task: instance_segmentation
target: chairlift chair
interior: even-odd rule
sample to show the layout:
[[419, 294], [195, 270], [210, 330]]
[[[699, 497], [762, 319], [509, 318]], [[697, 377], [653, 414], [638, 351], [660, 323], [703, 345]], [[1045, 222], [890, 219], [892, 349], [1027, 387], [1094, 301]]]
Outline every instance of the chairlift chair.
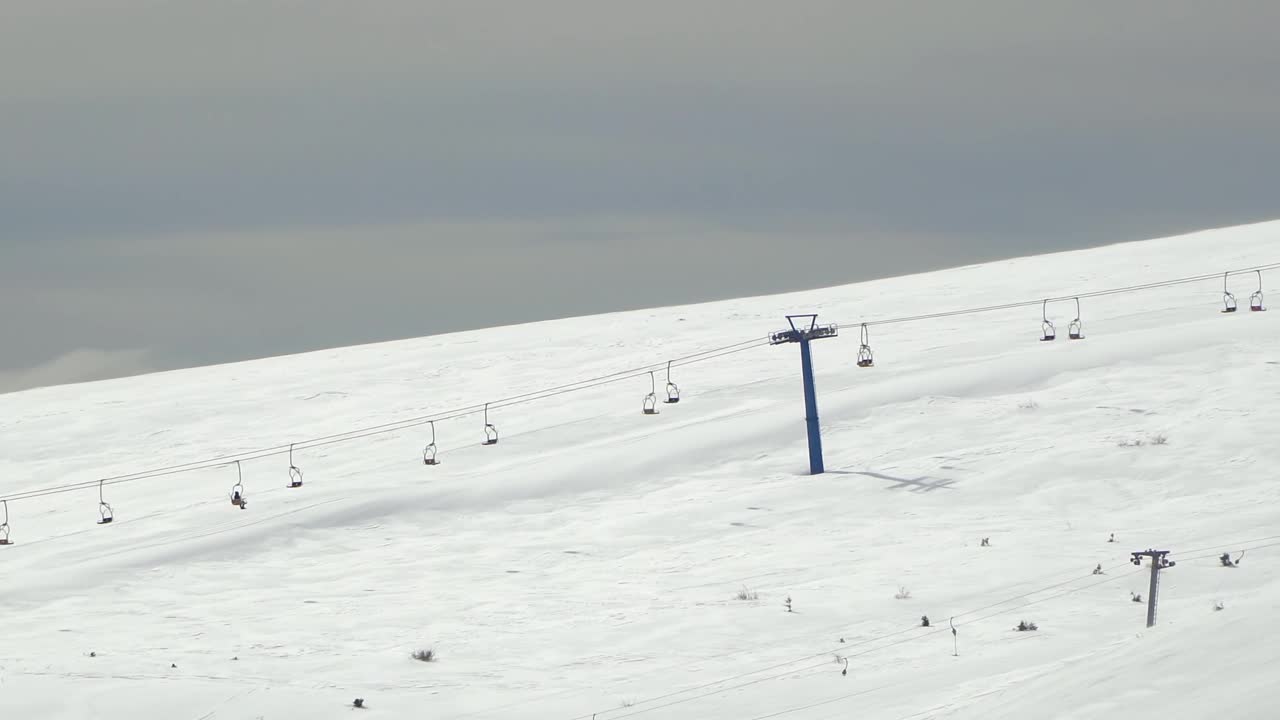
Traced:
[[289, 450], [289, 479], [288, 488], [297, 488], [303, 486], [303, 473], [300, 468], [295, 465], [293, 461], [293, 444], [291, 444]]
[[857, 357], [857, 366], [864, 368], [874, 367], [874, 356], [869, 343], [869, 332], [865, 322], [861, 327], [861, 342]]
[[651, 392], [644, 397], [642, 406], [643, 414], [648, 415], [653, 415], [658, 414], [657, 406], [656, 386], [656, 382], [653, 371], [650, 372], [651, 384]]
[[110, 524], [113, 520], [113, 511], [110, 504], [106, 503], [103, 494], [103, 487], [106, 480], [100, 480], [100, 498], [99, 509], [100, 519], [97, 524]]
[[1074, 340], [1084, 339], [1082, 331], [1082, 324], [1079, 299], [1075, 298], [1077, 310], [1076, 317], [1069, 325], [1069, 339]]
[[1264, 298], [1261, 271], [1257, 271], [1259, 285], [1258, 290], [1251, 295], [1250, 300], [1250, 310], [1253, 312], [1259, 312], [1267, 310], [1263, 304]]
[[237, 473], [238, 479], [236, 484], [231, 488], [230, 495], [231, 504], [238, 507], [242, 510], [246, 508], [247, 503], [242, 482], [242, 474], [240, 462], [236, 460]]
[[664, 402], [667, 404], [677, 404], [680, 400], [680, 392], [678, 387], [671, 379], [671, 361], [669, 361], [667, 367], [666, 398]]
[[1224, 294], [1223, 298], [1224, 306], [1222, 313], [1233, 313], [1237, 311], [1237, 302], [1235, 297], [1229, 290], [1227, 286], [1227, 279], [1230, 273], [1224, 273]]
[[486, 446], [497, 444], [499, 439], [497, 428], [488, 420], [488, 404], [486, 403], [484, 410], [484, 428], [486, 439], [482, 444]]
[[431, 466], [438, 465], [436, 439], [434, 421], [430, 421], [431, 433], [431, 441], [426, 447], [423, 452], [423, 459], [424, 465]]
[[7, 503], [7, 501], [0, 501], [3, 508], [3, 521], [0, 521], [0, 546], [5, 546], [13, 544], [10, 538], [10, 530]]
[[666, 387], [667, 397], [663, 402], [667, 404], [676, 404], [680, 402], [680, 392], [678, 386], [672, 382], [668, 382]]
[[1047, 317], [1047, 304], [1048, 300], [1046, 299], [1043, 304], [1042, 309], [1042, 333], [1041, 342], [1056, 340], [1056, 329], [1053, 323]]

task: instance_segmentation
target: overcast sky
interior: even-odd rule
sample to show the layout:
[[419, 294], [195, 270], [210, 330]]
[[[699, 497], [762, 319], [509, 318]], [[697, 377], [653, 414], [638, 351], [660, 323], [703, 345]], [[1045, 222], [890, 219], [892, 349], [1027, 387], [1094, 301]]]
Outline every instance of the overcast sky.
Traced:
[[3, 0], [0, 23], [0, 391], [531, 320], [813, 287], [951, 265], [1280, 217], [1280, 3], [1259, 1], [983, 2], [505, 0], [253, 0]]

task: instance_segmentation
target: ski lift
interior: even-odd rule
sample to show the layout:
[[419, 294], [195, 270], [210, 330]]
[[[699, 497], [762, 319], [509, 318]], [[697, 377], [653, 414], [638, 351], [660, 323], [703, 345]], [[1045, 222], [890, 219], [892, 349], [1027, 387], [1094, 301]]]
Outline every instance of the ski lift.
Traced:
[[230, 494], [231, 504], [238, 507], [243, 510], [247, 505], [247, 500], [245, 497], [242, 476], [241, 466], [239, 461], [235, 461], [237, 472], [237, 483], [231, 489]]
[[1237, 309], [1237, 302], [1235, 297], [1228, 289], [1226, 284], [1229, 273], [1224, 273], [1224, 306], [1223, 313], [1234, 313]]
[[1075, 319], [1069, 325], [1069, 339], [1074, 340], [1084, 339], [1082, 332], [1082, 325], [1079, 299], [1075, 297], [1075, 301], [1077, 310]]
[[293, 443], [289, 448], [289, 479], [288, 488], [297, 488], [303, 486], [303, 473], [300, 468], [295, 465], [293, 459]]
[[482, 445], [497, 445], [499, 439], [497, 430], [495, 426], [489, 422], [488, 415], [488, 409], [489, 405], [487, 402], [484, 407], [484, 429], [486, 438]]
[[110, 524], [113, 520], [113, 511], [110, 505], [105, 502], [103, 488], [106, 480], [100, 480], [100, 498], [99, 509], [100, 519], [97, 524]]
[[857, 357], [857, 366], [863, 368], [874, 367], [874, 358], [872, 350], [869, 344], [869, 332], [865, 322], [861, 327], [861, 342]]
[[1250, 298], [1250, 310], [1254, 312], [1259, 312], [1267, 310], [1263, 304], [1264, 297], [1263, 292], [1261, 271], [1257, 270], [1259, 287], [1257, 291], [1252, 294]]
[[671, 361], [669, 361], [667, 367], [667, 376], [666, 391], [667, 397], [664, 402], [667, 404], [677, 404], [680, 400], [680, 392], [678, 387], [675, 383], [671, 381]]
[[10, 530], [7, 503], [7, 501], [0, 501], [3, 508], [3, 520], [0, 524], [0, 545], [12, 545], [10, 538]]
[[644, 397], [642, 408], [644, 415], [655, 415], [659, 413], [657, 409], [656, 382], [654, 373], [650, 370], [651, 386], [651, 392]]
[[430, 421], [431, 433], [431, 441], [426, 447], [423, 452], [423, 459], [424, 465], [433, 466], [440, 464], [436, 457], [437, 453], [436, 438], [434, 421]]
[[1045, 299], [1042, 308], [1042, 336], [1041, 341], [1054, 341], [1056, 338], [1056, 329], [1053, 323], [1047, 317], [1047, 306], [1048, 300]]

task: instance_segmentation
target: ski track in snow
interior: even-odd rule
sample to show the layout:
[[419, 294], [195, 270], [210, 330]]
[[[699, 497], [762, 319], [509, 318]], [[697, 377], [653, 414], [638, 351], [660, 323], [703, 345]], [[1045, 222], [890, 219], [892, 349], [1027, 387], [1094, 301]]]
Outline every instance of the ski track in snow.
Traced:
[[[1084, 342], [1065, 338], [1074, 303], [1050, 304], [1060, 340], [1038, 343], [1039, 308], [871, 328], [876, 368], [856, 368], [857, 322], [1101, 289], [1280, 261], [1280, 221], [783, 295], [547, 322], [0, 395], [0, 496], [278, 445], [571, 382], [764, 335], [785, 325], [783, 314], [815, 310], [843, 334], [814, 344], [828, 474], [808, 477], [796, 347], [763, 347], [673, 370], [684, 399], [649, 417], [639, 412], [648, 377], [490, 412], [502, 442], [483, 448], [480, 416], [437, 423], [441, 466], [421, 465], [428, 427], [295, 452], [306, 485], [289, 490], [284, 456], [243, 463], [248, 510], [229, 505], [234, 466], [107, 486], [116, 522], [96, 526], [97, 488], [9, 503], [13, 546], [0, 548], [0, 718], [346, 718], [360, 696], [372, 717], [762, 720], [766, 718], [1276, 718], [1280, 648], [1268, 629], [1280, 599], [1280, 521], [1275, 409], [1280, 398], [1280, 313], [1248, 313], [1255, 277], [1230, 278], [1241, 312], [1218, 314], [1221, 286], [1212, 282], [1083, 301]], [[1163, 573], [1158, 625], [1150, 630], [1129, 592], [1147, 593], [1148, 570], [1127, 563], [1132, 550], [1168, 548], [1179, 565]], [[1218, 568], [1215, 553], [1251, 547], [1239, 569]], [[408, 657], [425, 646], [440, 653], [430, 665]], [[1011, 630], [1023, 618], [1041, 625], [1033, 634]], [[946, 620], [955, 616], [959, 657]]]

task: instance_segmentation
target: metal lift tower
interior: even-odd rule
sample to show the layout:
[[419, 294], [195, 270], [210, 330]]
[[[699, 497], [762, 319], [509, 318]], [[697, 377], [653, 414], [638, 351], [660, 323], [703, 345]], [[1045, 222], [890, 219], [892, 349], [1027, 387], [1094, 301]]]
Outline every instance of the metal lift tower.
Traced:
[[811, 474], [823, 474], [824, 468], [820, 429], [813, 375], [810, 345], [810, 341], [820, 339], [836, 337], [838, 333], [837, 325], [818, 325], [816, 322], [817, 314], [787, 315], [790, 329], [772, 333], [769, 342], [774, 345], [789, 343], [800, 343], [810, 467]]

